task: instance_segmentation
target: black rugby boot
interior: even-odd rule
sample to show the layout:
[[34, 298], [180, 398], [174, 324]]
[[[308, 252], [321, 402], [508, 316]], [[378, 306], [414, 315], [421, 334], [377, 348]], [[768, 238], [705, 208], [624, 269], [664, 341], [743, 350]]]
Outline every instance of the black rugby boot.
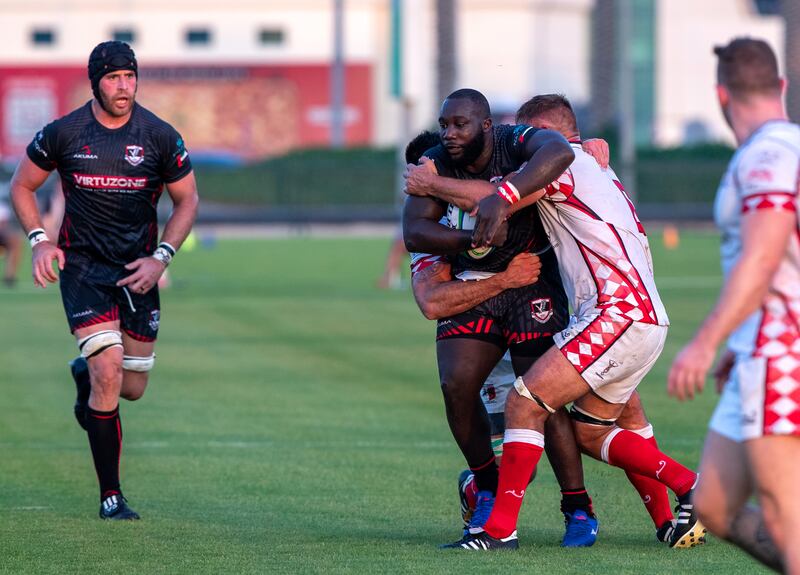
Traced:
[[140, 516], [127, 505], [127, 501], [121, 493], [109, 495], [101, 503], [99, 513], [99, 517], [104, 520], [139, 520]]

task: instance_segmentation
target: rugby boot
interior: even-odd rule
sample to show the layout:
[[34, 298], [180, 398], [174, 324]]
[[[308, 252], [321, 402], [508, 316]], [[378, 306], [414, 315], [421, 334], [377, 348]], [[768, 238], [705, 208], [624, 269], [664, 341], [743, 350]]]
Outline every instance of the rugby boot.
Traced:
[[483, 526], [490, 516], [495, 500], [494, 495], [489, 491], [479, 491], [474, 494], [472, 493], [474, 476], [470, 470], [464, 470], [459, 477], [459, 494], [462, 512], [463, 528], [462, 538], [456, 542], [439, 545], [441, 549], [458, 547], [460, 543], [469, 539], [472, 533], [483, 532]]
[[593, 545], [597, 539], [598, 527], [598, 519], [590, 517], [588, 513], [582, 510], [576, 510], [572, 513], [564, 512], [565, 526], [565, 533], [561, 543], [561, 547], [589, 547]]
[[99, 513], [99, 517], [104, 520], [136, 520], [141, 519], [139, 515], [127, 505], [127, 501], [122, 494], [112, 494], [105, 498], [101, 503]]
[[658, 541], [665, 543], [669, 543], [673, 531], [675, 527], [675, 520], [671, 520], [665, 522], [662, 526], [657, 529], [656, 534]]
[[464, 528], [468, 528], [470, 521], [476, 505], [476, 496], [474, 488], [474, 474], [468, 469], [461, 472], [458, 479], [458, 490], [461, 514]]
[[517, 534], [516, 530], [507, 537], [503, 538], [494, 538], [482, 530], [476, 533], [468, 533], [461, 539], [452, 543], [440, 546], [441, 549], [461, 549], [482, 551], [505, 550], [517, 550], [519, 546]]
[[675, 508], [675, 516], [676, 514], [675, 526], [669, 538], [669, 546], [672, 548], [690, 548], [705, 543], [706, 539], [705, 537], [707, 530], [699, 520], [693, 508], [692, 499], [695, 490], [694, 486], [689, 492], [677, 498], [677, 504]]
[[74, 406], [74, 415], [79, 425], [86, 431], [86, 418], [88, 410], [88, 404], [91, 388], [88, 365], [86, 358], [79, 356], [69, 362], [70, 370], [75, 383], [77, 392], [76, 399]]
[[466, 529], [471, 533], [483, 532], [482, 528], [490, 516], [495, 501], [495, 497], [490, 491], [479, 491], [476, 495], [475, 507], [469, 522]]

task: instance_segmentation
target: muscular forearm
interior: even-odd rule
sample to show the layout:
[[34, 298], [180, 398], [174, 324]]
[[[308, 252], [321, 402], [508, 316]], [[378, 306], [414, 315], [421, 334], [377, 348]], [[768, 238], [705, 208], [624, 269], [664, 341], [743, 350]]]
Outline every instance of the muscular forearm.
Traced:
[[459, 253], [470, 248], [471, 242], [471, 232], [469, 231], [451, 229], [437, 222], [419, 218], [404, 222], [403, 234], [406, 247], [409, 252], [419, 252], [440, 255], [447, 255]]
[[[481, 180], [461, 180], [436, 175], [432, 182], [431, 195], [455, 205], [467, 212], [474, 210], [480, 200], [496, 193], [497, 185]], [[540, 197], [529, 196], [509, 207], [508, 214], [513, 214], [534, 204]]]
[[10, 183], [10, 194], [13, 206], [21, 225], [26, 233], [37, 228], [43, 228], [41, 216], [35, 198], [35, 191], [42, 185], [50, 173], [38, 167], [25, 155], [17, 167]]
[[436, 176], [432, 181], [432, 186], [431, 195], [457, 206], [463, 210], [469, 212], [475, 208], [480, 200], [489, 195], [496, 192], [496, 186], [486, 181], [480, 180], [461, 180], [454, 178]]
[[17, 215], [18, 219], [26, 234], [32, 230], [38, 228], [43, 228], [42, 219], [35, 198], [35, 190], [30, 189], [12, 180], [10, 195], [13, 207]]
[[518, 190], [519, 194], [523, 198], [541, 190], [561, 176], [574, 160], [574, 153], [568, 145], [566, 147], [559, 142], [551, 142], [542, 146], [525, 166], [520, 171], [509, 178], [509, 182]]
[[761, 306], [787, 249], [789, 239], [795, 232], [796, 221], [794, 212], [773, 212], [762, 210], [745, 215], [742, 222], [742, 254], [734, 265], [723, 287], [718, 303], [703, 323], [694, 340], [706, 346], [715, 348], [757, 309]]
[[428, 319], [438, 319], [454, 315], [470, 309], [488, 299], [497, 295], [506, 289], [502, 276], [498, 274], [484, 280], [476, 281], [448, 281], [427, 286], [422, 282], [415, 279], [413, 283], [415, 299], [424, 316]]
[[161, 241], [168, 243], [178, 250], [190, 233], [196, 217], [199, 200], [196, 193], [183, 198], [173, 204], [173, 211], [165, 226]]

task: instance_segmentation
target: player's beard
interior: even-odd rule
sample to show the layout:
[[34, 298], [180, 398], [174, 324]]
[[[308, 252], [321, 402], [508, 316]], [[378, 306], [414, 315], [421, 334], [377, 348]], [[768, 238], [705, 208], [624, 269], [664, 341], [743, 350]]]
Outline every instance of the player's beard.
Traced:
[[452, 160], [454, 164], [459, 167], [465, 167], [471, 165], [476, 161], [483, 151], [485, 140], [485, 133], [481, 130], [473, 139], [464, 146], [463, 151], [460, 158]]
[[99, 103], [105, 112], [114, 117], [123, 117], [131, 112], [135, 102], [136, 90], [129, 94], [124, 94], [128, 99], [128, 105], [125, 110], [120, 110], [114, 107], [114, 100], [122, 95], [118, 92], [115, 92], [113, 96], [109, 96], [100, 90], [99, 92], [100, 98]]

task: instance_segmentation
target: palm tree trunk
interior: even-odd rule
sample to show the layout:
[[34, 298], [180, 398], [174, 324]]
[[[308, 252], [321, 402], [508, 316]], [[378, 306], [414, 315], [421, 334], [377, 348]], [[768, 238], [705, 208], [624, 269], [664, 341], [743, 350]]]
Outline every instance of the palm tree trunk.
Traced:
[[455, 89], [457, 77], [456, 26], [456, 0], [436, 0], [436, 31], [437, 35], [436, 46], [436, 68], [437, 76], [436, 80], [437, 110], [440, 103]]
[[597, 0], [592, 15], [591, 64], [591, 75], [590, 82], [591, 92], [590, 129], [589, 133], [596, 134], [603, 133], [614, 126], [616, 113], [615, 98], [615, 91], [618, 62], [616, 44], [616, 0]]

